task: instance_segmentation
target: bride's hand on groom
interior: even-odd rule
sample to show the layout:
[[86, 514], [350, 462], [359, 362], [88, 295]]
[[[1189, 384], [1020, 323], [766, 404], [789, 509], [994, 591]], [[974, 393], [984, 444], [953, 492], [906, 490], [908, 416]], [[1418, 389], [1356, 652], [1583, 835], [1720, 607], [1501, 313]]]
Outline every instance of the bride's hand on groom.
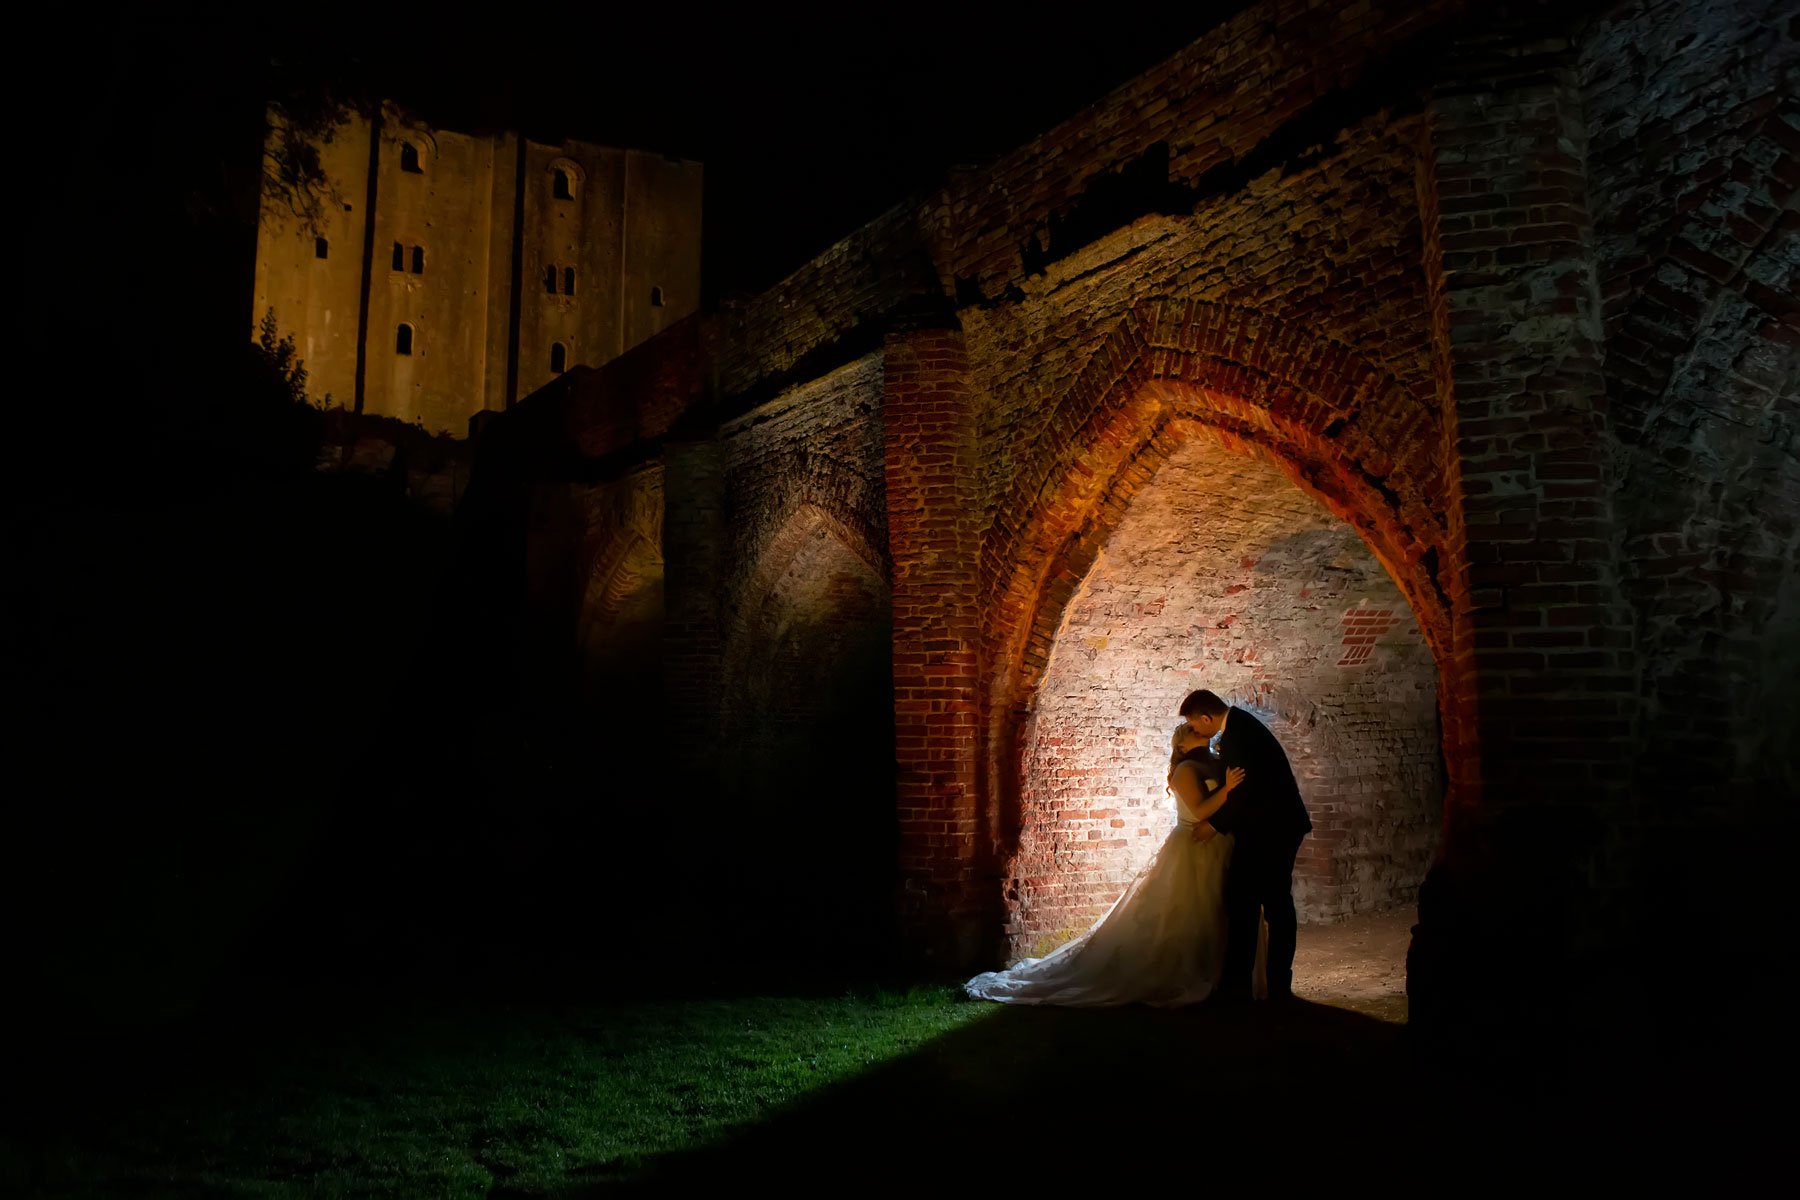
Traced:
[[1226, 789], [1234, 789], [1243, 782], [1246, 773], [1243, 767], [1231, 767], [1226, 772]]

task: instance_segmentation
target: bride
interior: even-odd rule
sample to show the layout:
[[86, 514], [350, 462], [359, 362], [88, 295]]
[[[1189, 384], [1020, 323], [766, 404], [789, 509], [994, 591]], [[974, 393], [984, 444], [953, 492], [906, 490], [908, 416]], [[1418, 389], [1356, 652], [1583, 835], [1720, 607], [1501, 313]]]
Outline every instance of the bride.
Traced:
[[[1206, 823], [1245, 776], [1241, 767], [1225, 771], [1203, 737], [1184, 723], [1174, 731], [1168, 785], [1177, 799], [1179, 822], [1150, 862], [1104, 916], [1080, 936], [1042, 959], [1024, 959], [1006, 971], [979, 974], [963, 986], [969, 997], [1006, 1003], [1072, 1006], [1108, 1006], [1138, 1003], [1170, 1007], [1200, 1002], [1212, 992], [1223, 967], [1226, 933], [1223, 882], [1234, 844], [1233, 836], [1214, 834]], [[1255, 979], [1260, 986], [1264, 966], [1259, 952]]]

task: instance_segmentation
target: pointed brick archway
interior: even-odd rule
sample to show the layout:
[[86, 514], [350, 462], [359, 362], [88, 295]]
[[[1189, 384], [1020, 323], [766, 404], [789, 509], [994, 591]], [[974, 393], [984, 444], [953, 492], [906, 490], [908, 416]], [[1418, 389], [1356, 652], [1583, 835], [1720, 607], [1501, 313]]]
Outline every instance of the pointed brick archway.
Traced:
[[[1020, 721], [1049, 664], [1060, 618], [1158, 464], [1201, 443], [1266, 464], [1353, 529], [1404, 598], [1436, 663], [1445, 779], [1443, 845], [1424, 895], [1408, 988], [1438, 1014], [1485, 1000], [1479, 980], [1494, 956], [1524, 952], [1591, 966], [1615, 952], [1654, 966], [1666, 935], [1670, 879], [1708, 927], [1725, 928], [1741, 887], [1781, 877], [1772, 860], [1671, 873], [1690, 834], [1777, 848], [1791, 743], [1795, 470], [1781, 402], [1790, 394], [1794, 301], [1780, 253], [1792, 241], [1793, 115], [1779, 86], [1795, 42], [1763, 6], [1682, 1], [1577, 19], [1562, 6], [1327, 4], [1296, 13], [1259, 3], [1051, 131], [856, 230], [759, 296], [722, 305], [496, 419], [470, 496], [490, 509], [494, 543], [527, 542], [520, 603], [545, 614], [518, 639], [563, 651], [577, 508], [532, 504], [532, 487], [598, 478], [653, 457], [667, 470], [661, 700], [678, 745], [690, 721], [717, 724], [723, 652], [766, 541], [821, 461], [853, 462], [858, 512], [887, 535], [900, 927], [926, 958], [968, 965], [997, 958], [1007, 810], [1018, 806]], [[1701, 805], [1663, 785], [1673, 722], [1704, 775]], [[1708, 118], [1648, 142], [1639, 133], [1702, 107]]]
[[[1304, 492], [1352, 526], [1403, 594], [1439, 668], [1444, 754], [1468, 754], [1452, 648], [1450, 590], [1459, 563], [1445, 517], [1453, 500], [1452, 437], [1434, 399], [1417, 397], [1348, 348], [1248, 308], [1164, 300], [1145, 303], [1127, 316], [1074, 383], [1046, 411], [978, 548], [978, 737], [944, 737], [931, 762], [941, 771], [961, 752], [973, 756], [974, 794], [959, 823], [936, 814], [910, 825], [936, 840], [908, 846], [906, 812], [902, 814], [903, 857], [916, 866], [931, 860], [931, 885], [939, 894], [964, 892], [939, 910], [959, 926], [950, 941], [989, 960], [1000, 957], [1001, 888], [1020, 819], [1021, 731], [1068, 604], [1135, 496], [1184, 441], [1205, 437], [1230, 450], [1266, 459]], [[941, 836], [945, 828], [967, 828], [972, 835], [956, 841]], [[963, 862], [942, 862], [945, 849], [965, 848]]]
[[662, 521], [664, 502], [664, 474], [658, 465], [633, 472], [614, 484], [594, 489], [586, 496], [585, 565], [576, 620], [576, 639], [589, 674], [617, 672], [616, 659], [632, 652], [632, 641], [651, 642], [660, 637], [663, 574]]
[[1283, 744], [1315, 824], [1294, 872], [1294, 896], [1303, 924], [1330, 923], [1412, 905], [1441, 839], [1444, 796], [1436, 661], [1404, 596], [1355, 529], [1298, 488], [1275, 462], [1220, 437], [1213, 427], [1178, 420], [1165, 459], [1132, 498], [1065, 607], [1016, 731], [1018, 806], [996, 822], [1006, 956], [1038, 956], [1088, 927], [1156, 853], [1174, 822], [1174, 805], [1164, 786], [1176, 700], [1203, 686], [1257, 713]]
[[758, 649], [769, 644], [772, 605], [800, 560], [834, 561], [862, 576], [863, 591], [886, 592], [889, 574], [885, 545], [879, 531], [851, 507], [810, 494], [794, 501], [785, 516], [772, 523], [773, 530], [753, 556], [754, 566], [724, 629], [721, 680], [728, 697], [742, 691], [749, 662]]

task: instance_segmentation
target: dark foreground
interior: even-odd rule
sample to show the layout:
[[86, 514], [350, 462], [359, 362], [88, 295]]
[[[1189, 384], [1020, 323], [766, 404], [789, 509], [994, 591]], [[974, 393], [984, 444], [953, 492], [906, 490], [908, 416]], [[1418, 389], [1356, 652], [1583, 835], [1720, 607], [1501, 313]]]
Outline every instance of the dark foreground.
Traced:
[[1677, 1026], [1664, 1014], [1632, 1028], [1643, 1006], [1625, 998], [1611, 1027], [1604, 1004], [1586, 1005], [1590, 1028], [1526, 1034], [1529, 1009], [1544, 984], [1496, 977], [1522, 1008], [1519, 1029], [1470, 1044], [1437, 1043], [1393, 1022], [1311, 1001], [1233, 1009], [1071, 1011], [1006, 1008], [963, 1002], [952, 987], [623, 1000], [594, 996], [557, 1003], [457, 1002], [446, 988], [430, 1000], [382, 1001], [339, 993], [245, 1007], [210, 1030], [41, 1046], [9, 1126], [0, 1191], [7, 1195], [514, 1196], [775, 1186], [794, 1192], [921, 1192], [999, 1186], [1063, 1194], [1073, 1187], [1135, 1190], [1169, 1176], [1279, 1190], [1309, 1182], [1418, 1191], [1519, 1181], [1560, 1190], [1589, 1178], [1670, 1184], [1701, 1162], [1713, 1189], [1756, 1178], [1778, 1150], [1783, 1072], [1750, 1007]]

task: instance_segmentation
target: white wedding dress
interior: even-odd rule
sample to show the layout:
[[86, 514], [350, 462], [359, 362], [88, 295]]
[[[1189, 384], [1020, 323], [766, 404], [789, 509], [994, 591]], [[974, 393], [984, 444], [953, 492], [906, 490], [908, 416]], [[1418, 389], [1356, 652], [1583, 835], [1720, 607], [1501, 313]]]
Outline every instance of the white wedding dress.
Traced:
[[[1112, 1006], [1136, 1003], [1169, 1007], [1198, 1003], [1211, 994], [1222, 972], [1227, 931], [1222, 894], [1234, 838], [1221, 834], [1199, 844], [1193, 840], [1194, 813], [1177, 794], [1179, 822], [1153, 858], [1108, 911], [1083, 934], [1042, 959], [1024, 959], [1007, 970], [980, 974], [963, 985], [969, 997], [1015, 1004], [1071, 1006]], [[1264, 955], [1259, 945], [1256, 967], [1256, 992], [1263, 995]]]

